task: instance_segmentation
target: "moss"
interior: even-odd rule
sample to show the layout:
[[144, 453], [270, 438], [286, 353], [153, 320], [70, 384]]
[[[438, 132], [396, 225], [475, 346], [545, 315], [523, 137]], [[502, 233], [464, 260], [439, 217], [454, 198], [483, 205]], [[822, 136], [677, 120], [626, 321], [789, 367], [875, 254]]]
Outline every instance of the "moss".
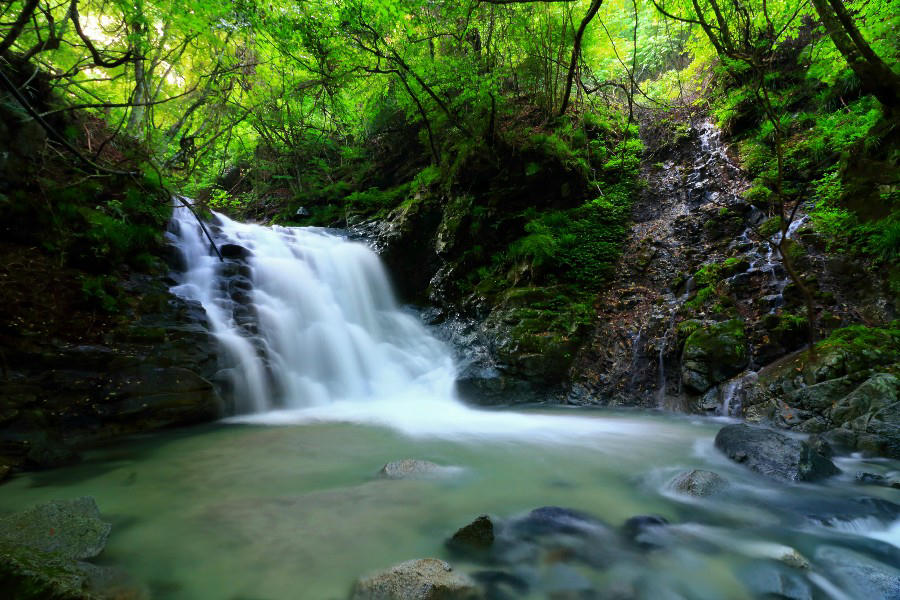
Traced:
[[758, 233], [765, 237], [770, 238], [776, 234], [781, 230], [781, 218], [777, 216], [769, 218], [758, 226]]
[[861, 325], [853, 325], [835, 330], [828, 337], [817, 344], [818, 348], [823, 351], [836, 350], [842, 350], [855, 353], [863, 353], [871, 351], [888, 352], [900, 358], [900, 321], [893, 321], [889, 327], [883, 328], [878, 328]]

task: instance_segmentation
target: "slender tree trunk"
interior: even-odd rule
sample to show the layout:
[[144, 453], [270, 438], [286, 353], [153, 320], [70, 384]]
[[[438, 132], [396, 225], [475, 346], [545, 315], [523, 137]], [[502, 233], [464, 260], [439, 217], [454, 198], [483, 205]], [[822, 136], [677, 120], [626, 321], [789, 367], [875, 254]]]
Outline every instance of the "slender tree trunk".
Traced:
[[597, 13], [602, 4], [603, 0], [593, 0], [575, 35], [572, 53], [567, 76], [562, 103], [559, 112], [559, 116], [564, 115], [570, 100], [572, 87], [578, 61], [580, 57], [582, 39], [586, 29]]
[[135, 105], [132, 106], [126, 130], [129, 134], [136, 136], [143, 125], [146, 117], [146, 104], [149, 98], [148, 81], [147, 83], [145, 68], [145, 60], [142, 58], [137, 58], [134, 65], [135, 77], [135, 88], [134, 99]]

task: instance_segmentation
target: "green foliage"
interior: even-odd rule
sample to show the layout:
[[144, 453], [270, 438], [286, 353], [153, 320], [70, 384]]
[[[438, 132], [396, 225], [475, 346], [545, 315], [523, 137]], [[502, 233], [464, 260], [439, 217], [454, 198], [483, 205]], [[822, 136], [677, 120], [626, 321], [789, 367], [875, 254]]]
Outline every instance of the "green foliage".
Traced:
[[85, 298], [89, 303], [98, 305], [104, 311], [110, 313], [116, 313], [119, 309], [119, 305], [115, 288], [115, 280], [109, 276], [101, 275], [99, 276], [86, 276], [82, 278], [81, 290]]
[[584, 289], [596, 290], [609, 280], [621, 250], [621, 245], [627, 231], [627, 222], [631, 201], [629, 184], [620, 184], [610, 187], [606, 194], [574, 209], [541, 213], [529, 211], [530, 219], [525, 226], [526, 235], [511, 244], [507, 252], [511, 258], [526, 261], [535, 269], [551, 280], [576, 284]]
[[826, 339], [819, 342], [818, 346], [824, 350], [838, 349], [845, 350], [853, 354], [863, 354], [873, 351], [900, 352], [900, 321], [895, 320], [888, 327], [878, 328], [861, 325], [854, 325], [834, 330]]

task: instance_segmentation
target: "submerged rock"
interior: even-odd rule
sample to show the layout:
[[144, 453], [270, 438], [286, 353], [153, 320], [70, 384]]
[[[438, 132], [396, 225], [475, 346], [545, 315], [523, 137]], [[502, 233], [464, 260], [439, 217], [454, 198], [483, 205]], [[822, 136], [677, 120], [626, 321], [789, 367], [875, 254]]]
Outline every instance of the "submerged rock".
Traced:
[[829, 575], [836, 578], [851, 597], [856, 598], [895, 600], [900, 598], [900, 571], [877, 562], [853, 551], [842, 548], [830, 546], [824, 546], [817, 550], [815, 557]]
[[486, 551], [491, 547], [495, 539], [494, 530], [494, 525], [490, 518], [486, 515], [482, 515], [469, 524], [459, 529], [447, 542], [448, 546], [453, 549], [462, 550]]
[[386, 570], [359, 579], [356, 583], [349, 600], [481, 600], [485, 597], [473, 579], [464, 574], [454, 572], [449, 564], [441, 560], [432, 558], [405, 561]]
[[72, 500], [52, 501], [0, 519], [0, 542], [11, 545], [23, 546], [43, 552], [52, 553], [67, 559], [83, 559], [95, 557], [101, 553], [104, 548], [112, 526], [100, 519], [100, 512], [93, 497], [83, 497]]
[[512, 600], [516, 598], [520, 598], [527, 595], [529, 588], [528, 582], [520, 576], [503, 571], [492, 570], [475, 572], [472, 576], [477, 582], [483, 586], [485, 590], [485, 594], [489, 600]]
[[31, 547], [15, 545], [0, 541], [0, 586], [5, 597], [21, 600], [87, 600], [91, 598], [88, 591], [88, 573], [75, 562], [51, 553], [42, 552]]
[[738, 577], [752, 593], [754, 597], [769, 598], [776, 598], [786, 600], [812, 600], [813, 596], [811, 587], [801, 575], [769, 562], [757, 562], [740, 569], [738, 573]]
[[513, 526], [517, 533], [532, 536], [559, 534], [576, 535], [592, 534], [599, 529], [605, 529], [606, 525], [593, 517], [579, 511], [560, 507], [549, 506], [532, 510], [526, 517], [515, 522]]
[[765, 476], [786, 481], [813, 481], [839, 474], [839, 470], [830, 460], [817, 452], [806, 442], [797, 440], [772, 430], [753, 427], [745, 424], [736, 424], [721, 428], [715, 439], [715, 446], [733, 460]]
[[94, 498], [84, 497], [74, 500], [52, 501], [0, 519], [0, 597], [21, 600], [142, 600], [150, 597], [147, 590], [133, 580], [129, 574], [115, 567], [96, 565], [83, 561], [101, 554], [112, 526], [102, 520]]
[[439, 477], [445, 475], [454, 470], [452, 467], [446, 467], [428, 461], [415, 459], [402, 459], [404, 460], [392, 461], [384, 465], [378, 473], [379, 476], [386, 479], [415, 479]]
[[663, 517], [656, 515], [641, 515], [632, 517], [625, 521], [622, 527], [622, 531], [625, 537], [639, 546], [643, 548], [653, 548], [663, 546], [659, 539], [659, 532], [670, 523]]
[[695, 470], [684, 472], [678, 475], [669, 482], [669, 487], [675, 491], [684, 494], [697, 497], [704, 497], [716, 494], [725, 489], [728, 485], [728, 481], [716, 473], [711, 471], [695, 469]]

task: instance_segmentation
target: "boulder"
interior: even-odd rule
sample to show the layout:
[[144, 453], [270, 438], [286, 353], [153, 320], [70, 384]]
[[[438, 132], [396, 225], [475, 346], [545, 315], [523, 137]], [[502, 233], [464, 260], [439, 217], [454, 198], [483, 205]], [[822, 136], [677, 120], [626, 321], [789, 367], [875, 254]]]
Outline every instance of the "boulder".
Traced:
[[682, 382], [687, 389], [701, 395], [715, 385], [739, 373], [747, 366], [749, 359], [743, 324], [740, 320], [735, 319], [698, 328], [686, 339], [683, 353], [682, 370]]
[[407, 561], [380, 572], [358, 579], [350, 596], [350, 600], [480, 600], [484, 597], [474, 580], [467, 575], [455, 572], [449, 564], [436, 558], [428, 558]]
[[69, 559], [84, 559], [98, 556], [105, 546], [112, 526], [100, 519], [100, 512], [93, 497], [82, 497], [72, 500], [52, 501], [0, 519], [0, 543], [23, 546]]
[[900, 378], [888, 373], [876, 373], [835, 404], [828, 415], [834, 425], [848, 428], [857, 434], [857, 449], [869, 453], [900, 459], [900, 396]]
[[806, 442], [792, 438], [772, 430], [754, 427], [744, 424], [736, 424], [721, 428], [715, 439], [715, 446], [731, 459], [765, 476], [785, 481], [814, 481], [838, 474], [839, 470], [830, 460], [817, 452]]
[[728, 486], [728, 481], [716, 473], [711, 471], [695, 469], [695, 470], [683, 472], [678, 475], [669, 482], [669, 487], [679, 493], [697, 497], [704, 497], [716, 494], [720, 492]]

